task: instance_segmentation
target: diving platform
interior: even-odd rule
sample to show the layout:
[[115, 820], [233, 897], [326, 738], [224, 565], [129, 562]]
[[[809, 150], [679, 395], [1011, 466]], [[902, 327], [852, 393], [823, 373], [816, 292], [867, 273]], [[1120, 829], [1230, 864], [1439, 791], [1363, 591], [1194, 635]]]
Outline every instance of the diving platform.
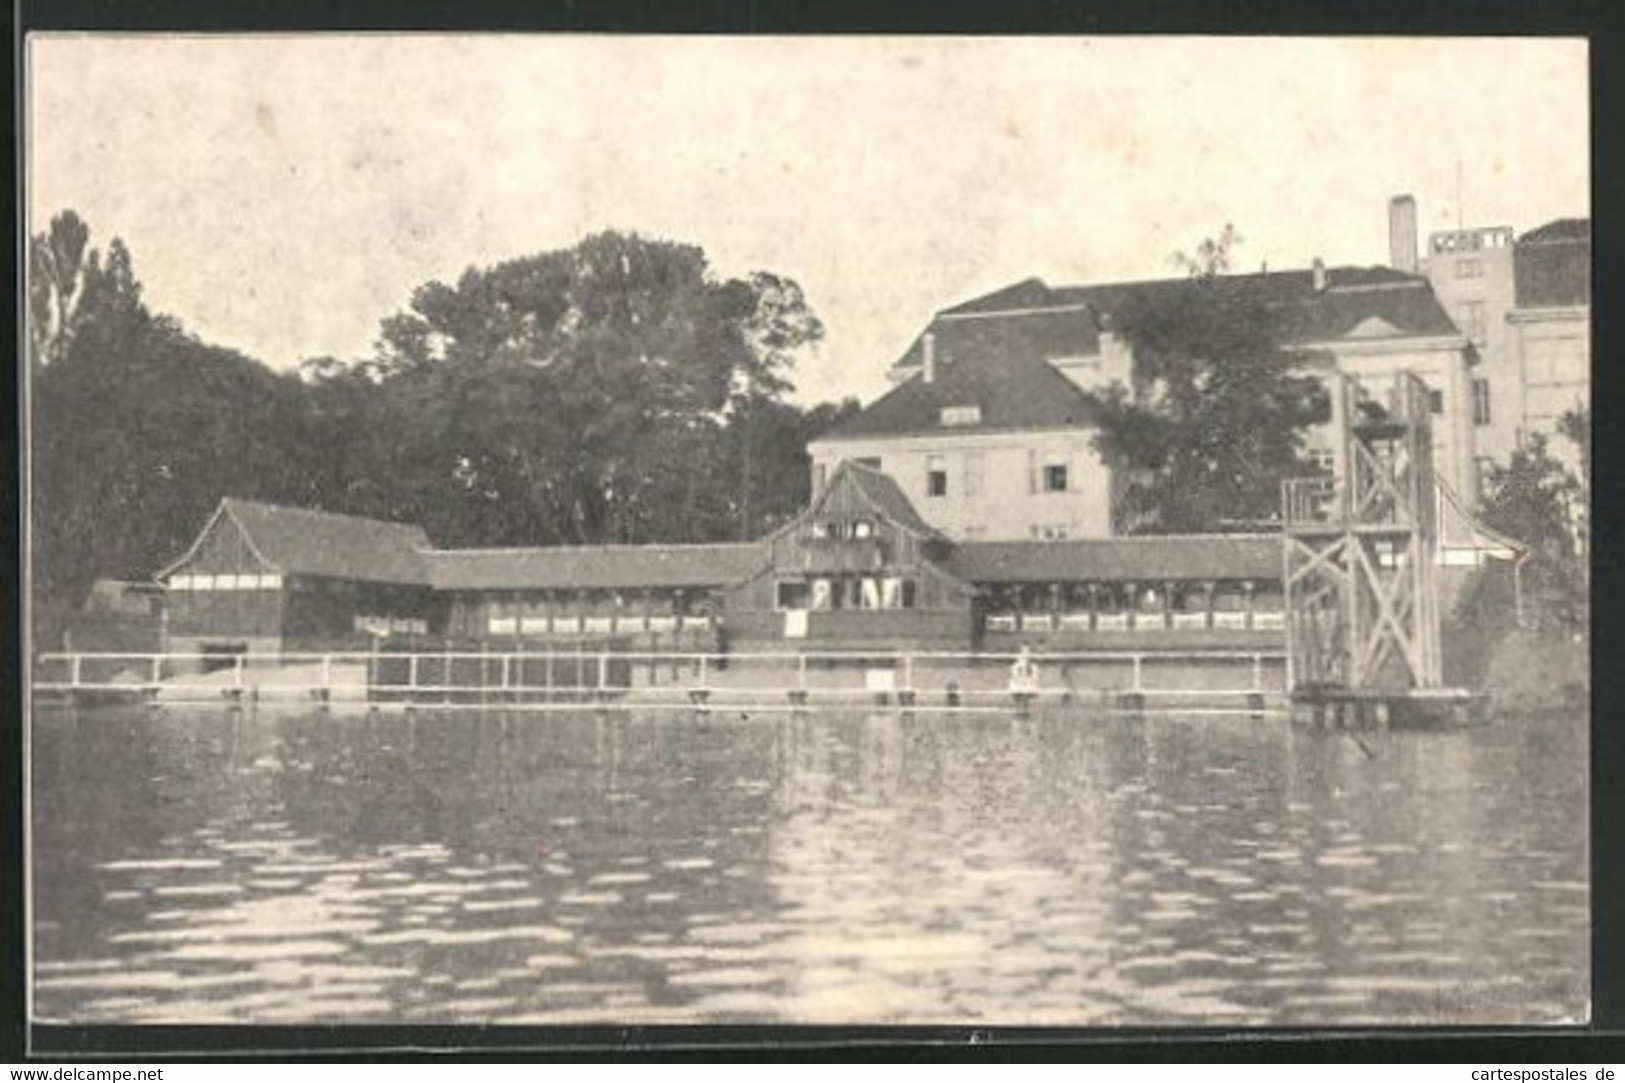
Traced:
[[1428, 386], [1412, 374], [1400, 373], [1376, 396], [1353, 377], [1342, 373], [1331, 383], [1335, 466], [1329, 475], [1292, 479], [1283, 483], [1283, 575], [1286, 601], [1288, 682], [1294, 720], [1320, 729], [1457, 724], [1482, 713], [1482, 696], [1468, 689], [1444, 687], [1442, 672], [1439, 512], [1431, 429], [1432, 399]]

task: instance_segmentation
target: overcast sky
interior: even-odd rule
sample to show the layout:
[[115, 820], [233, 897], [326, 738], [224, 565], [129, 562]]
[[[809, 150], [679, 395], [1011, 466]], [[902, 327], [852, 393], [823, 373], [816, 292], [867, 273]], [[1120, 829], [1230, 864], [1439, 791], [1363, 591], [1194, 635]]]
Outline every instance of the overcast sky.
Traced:
[[1386, 200], [1400, 191], [1417, 196], [1423, 233], [1465, 222], [1529, 229], [1557, 216], [1589, 214], [1585, 44], [1565, 40], [959, 39], [705, 39], [495, 36], [175, 38], [56, 35], [29, 40], [29, 219], [32, 232], [69, 206], [88, 220], [97, 246], [122, 235], [152, 304], [201, 336], [283, 367], [314, 355], [369, 356], [380, 318], [404, 307], [415, 285], [505, 258], [568, 246], [594, 230], [614, 228], [699, 243], [722, 275], [767, 269], [798, 279], [829, 331], [821, 352], [796, 375], [804, 401], [883, 390], [885, 368], [938, 308], [1034, 274], [1054, 284], [1169, 276], [1169, 255], [1234, 222], [1247, 269], [1387, 261]]

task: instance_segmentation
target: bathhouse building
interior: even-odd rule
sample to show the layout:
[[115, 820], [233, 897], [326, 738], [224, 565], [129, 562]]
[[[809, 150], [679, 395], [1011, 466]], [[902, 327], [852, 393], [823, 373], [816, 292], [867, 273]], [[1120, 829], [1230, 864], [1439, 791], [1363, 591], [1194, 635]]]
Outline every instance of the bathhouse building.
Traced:
[[858, 649], [957, 651], [1033, 647], [1168, 649], [1276, 648], [1282, 637], [1279, 540], [1274, 534], [985, 542], [957, 541], [925, 520], [896, 479], [859, 461], [837, 463], [801, 514], [768, 536], [746, 544], [475, 549], [439, 549], [415, 526], [225, 499], [185, 554], [158, 574], [167, 598], [167, 650], [269, 656], [295, 651], [369, 649], [384, 642], [498, 650], [547, 649], [592, 643], [597, 649], [747, 651]]
[[286, 650], [331, 650], [366, 641], [368, 635], [428, 634], [443, 625], [443, 600], [431, 589], [424, 554], [430, 544], [424, 532], [416, 526], [228, 498], [221, 501], [185, 554], [156, 575], [165, 590], [165, 639], [168, 651], [273, 654]]

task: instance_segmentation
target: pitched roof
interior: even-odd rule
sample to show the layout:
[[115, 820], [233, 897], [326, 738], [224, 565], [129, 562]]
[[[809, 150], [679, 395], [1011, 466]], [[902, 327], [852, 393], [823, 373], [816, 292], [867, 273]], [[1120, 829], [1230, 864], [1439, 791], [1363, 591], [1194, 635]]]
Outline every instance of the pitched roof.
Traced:
[[1573, 243], [1580, 242], [1589, 243], [1591, 238], [1591, 222], [1589, 218], [1574, 217], [1557, 219], [1525, 232], [1516, 240], [1518, 245], [1554, 243]]
[[920, 536], [937, 537], [939, 532], [923, 519], [896, 481], [889, 475], [872, 467], [847, 460], [837, 470], [836, 477], [840, 477], [844, 470], [853, 482], [883, 516]]
[[[1381, 266], [1327, 268], [1324, 289], [1316, 290], [1312, 269], [1218, 275], [1198, 283], [1217, 302], [1243, 313], [1248, 306], [1259, 306], [1280, 312], [1287, 344], [1318, 341], [1340, 337], [1372, 316], [1378, 316], [1406, 335], [1453, 334], [1456, 330], [1425, 278]], [[1058, 309], [1079, 306], [1107, 317], [1131, 305], [1178, 297], [1198, 281], [1185, 277], [1167, 279], [1049, 288], [1035, 279], [1020, 284], [1022, 307]], [[1008, 306], [1005, 298], [1016, 286], [958, 306], [941, 314], [947, 317], [995, 313]]]
[[1327, 269], [1325, 288], [1316, 290], [1312, 269], [1223, 275], [1197, 283], [1188, 277], [1054, 288], [1033, 277], [942, 311], [893, 365], [904, 372], [923, 368], [925, 333], [934, 336], [935, 375], [930, 385], [914, 375], [823, 437], [835, 439], [941, 431], [941, 407], [977, 404], [982, 421], [970, 431], [1090, 426], [1095, 415], [1086, 395], [1048, 363], [1056, 359], [1099, 354], [1101, 333], [1115, 315], [1132, 306], [1180, 299], [1194, 291], [1246, 319], [1260, 307], [1275, 314], [1285, 345], [1331, 342], [1357, 333], [1363, 339], [1453, 336], [1460, 333], [1424, 278], [1385, 267], [1336, 267]]
[[421, 553], [430, 543], [420, 526], [275, 505], [234, 498], [225, 498], [218, 513], [229, 516], [243, 530], [256, 554], [285, 573], [384, 583], [423, 584], [427, 580]]
[[1515, 301], [1517, 308], [1540, 308], [1590, 305], [1590, 268], [1591, 256], [1589, 219], [1559, 219], [1524, 234], [1513, 248]]
[[820, 440], [942, 431], [941, 412], [944, 407], [977, 406], [981, 414], [977, 423], [954, 426], [960, 432], [1073, 427], [1091, 425], [1096, 411], [1078, 386], [1048, 364], [1039, 343], [1051, 336], [1043, 321], [1009, 320], [959, 333], [960, 329], [945, 329], [938, 335], [935, 379], [927, 383], [919, 373], [899, 384], [854, 416], [821, 436]]
[[961, 578], [980, 584], [1059, 581], [1153, 581], [1163, 579], [1278, 579], [1281, 574], [1281, 538], [1277, 534], [1144, 536], [1056, 541], [960, 542], [949, 561], [950, 569]]
[[441, 590], [702, 588], [726, 585], [747, 577], [768, 558], [765, 549], [758, 543], [736, 544], [549, 547], [490, 549], [436, 550], [425, 554], [432, 585]]

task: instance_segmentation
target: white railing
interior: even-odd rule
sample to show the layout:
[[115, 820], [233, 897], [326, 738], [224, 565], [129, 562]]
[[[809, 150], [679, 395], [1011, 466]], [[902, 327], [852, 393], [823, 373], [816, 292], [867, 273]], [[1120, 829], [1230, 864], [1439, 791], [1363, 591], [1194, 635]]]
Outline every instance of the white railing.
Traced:
[[[197, 653], [49, 653], [36, 656], [32, 686], [35, 692], [136, 694], [152, 702], [265, 701], [286, 698], [379, 706], [579, 707], [584, 703], [627, 707], [806, 706], [812, 703], [921, 705], [951, 709], [1048, 700], [1072, 702], [1111, 701], [1123, 697], [1163, 697], [1188, 702], [1246, 695], [1252, 713], [1265, 696], [1285, 693], [1265, 683], [1266, 670], [1276, 674], [1285, 658], [1283, 650], [1089, 651], [1034, 654], [862, 650], [798, 652], [481, 651], [289, 653], [265, 659]], [[1031, 684], [1012, 682], [1012, 668], [1019, 658], [1031, 663], [1037, 675]]]

